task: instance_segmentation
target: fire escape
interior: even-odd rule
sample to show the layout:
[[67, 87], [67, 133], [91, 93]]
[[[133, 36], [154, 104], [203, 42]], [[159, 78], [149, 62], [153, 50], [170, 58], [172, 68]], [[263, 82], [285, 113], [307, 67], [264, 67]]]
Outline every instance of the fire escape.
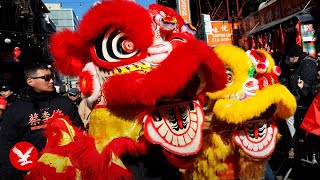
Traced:
[[198, 0], [201, 8], [201, 12], [199, 13], [205, 14], [209, 14], [211, 18], [211, 20], [227, 20], [231, 22], [233, 18], [236, 19], [240, 19], [242, 16], [243, 9], [245, 5], [249, 0]]
[[30, 3], [31, 3], [30, 0], [22, 0], [20, 1], [21, 5], [21, 9], [19, 17], [20, 21], [23, 24], [22, 31], [26, 33], [27, 34], [27, 38], [31, 40], [32, 43], [37, 43], [37, 39], [33, 37], [34, 31], [34, 22], [32, 8], [31, 10]]
[[22, 6], [21, 4], [22, 10], [20, 13], [20, 17], [23, 18], [27, 19], [26, 20], [26, 23], [25, 32], [32, 34], [33, 32], [33, 22], [32, 13], [30, 5], [30, 0], [26, 0], [22, 1]]

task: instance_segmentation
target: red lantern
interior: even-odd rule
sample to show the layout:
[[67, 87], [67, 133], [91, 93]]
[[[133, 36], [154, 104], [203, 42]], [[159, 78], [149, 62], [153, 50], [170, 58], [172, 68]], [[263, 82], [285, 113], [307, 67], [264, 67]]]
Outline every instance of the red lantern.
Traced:
[[19, 62], [20, 60], [18, 58], [21, 53], [20, 48], [19, 47], [15, 47], [13, 51], [14, 60], [15, 62]]

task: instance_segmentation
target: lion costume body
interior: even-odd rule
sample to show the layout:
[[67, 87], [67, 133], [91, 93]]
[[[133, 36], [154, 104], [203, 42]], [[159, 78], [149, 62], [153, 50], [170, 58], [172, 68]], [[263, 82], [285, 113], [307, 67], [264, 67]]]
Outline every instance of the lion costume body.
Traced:
[[218, 46], [214, 50], [226, 66], [228, 77], [228, 83], [226, 88], [222, 90], [208, 94], [210, 101], [207, 109], [212, 110], [211, 121], [208, 131], [204, 137], [203, 146], [194, 164], [194, 167], [186, 172], [191, 179], [244, 179], [253, 180], [264, 179], [266, 163], [273, 152], [278, 138], [279, 138], [277, 126], [274, 120], [277, 117], [284, 119], [294, 115], [296, 108], [296, 100], [286, 87], [278, 83], [277, 77], [281, 72], [280, 68], [274, 65], [274, 61], [270, 55], [264, 50], [253, 50], [246, 52], [239, 48], [234, 46]]
[[71, 126], [67, 117], [58, 114], [48, 121], [46, 133], [48, 141], [37, 164], [26, 177], [30, 179], [138, 179], [152, 178], [173, 179], [181, 178], [178, 168], [187, 168], [192, 166], [192, 159], [199, 151], [202, 145], [202, 131], [204, 116], [202, 109], [203, 96], [207, 92], [214, 92], [225, 87], [227, 78], [224, 66], [222, 62], [205, 42], [198, 41], [193, 37], [194, 29], [189, 25], [184, 23], [183, 19], [171, 9], [157, 5], [151, 5], [148, 11], [133, 2], [118, 0], [109, 0], [97, 4], [86, 13], [80, 23], [78, 30], [73, 32], [66, 30], [54, 34], [51, 40], [51, 47], [52, 53], [56, 60], [54, 64], [57, 70], [65, 75], [79, 76], [80, 89], [92, 109], [89, 125], [88, 135], [84, 135], [82, 131]]

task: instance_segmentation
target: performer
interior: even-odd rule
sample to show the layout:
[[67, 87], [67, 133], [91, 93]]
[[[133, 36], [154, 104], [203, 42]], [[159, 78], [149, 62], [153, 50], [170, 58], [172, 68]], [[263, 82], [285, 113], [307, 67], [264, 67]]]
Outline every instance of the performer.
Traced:
[[133, 2], [117, 0], [110, 0], [99, 3], [90, 9], [79, 25], [79, 29], [74, 32], [65, 30], [54, 35], [51, 40], [52, 53], [56, 60], [54, 64], [57, 70], [68, 75], [79, 76], [80, 89], [92, 110], [90, 117], [88, 136], [71, 127], [66, 117], [55, 116], [48, 124], [48, 144], [34, 169], [29, 174], [29, 178], [61, 179], [63, 177], [70, 179], [80, 178], [85, 179], [144, 179], [148, 178], [171, 179], [180, 179], [180, 173], [179, 168], [187, 168], [192, 166], [193, 158], [199, 151], [202, 145], [202, 130], [204, 118], [202, 107], [205, 92], [214, 92], [225, 87], [227, 76], [222, 62], [205, 42], [197, 41], [194, 36], [195, 30], [190, 24], [186, 24], [182, 18], [171, 9], [158, 5], [151, 5], [148, 11]]
[[193, 168], [187, 171], [187, 178], [194, 179], [263, 179], [265, 171], [266, 163], [274, 150], [278, 138], [279, 138], [277, 126], [274, 121], [275, 116], [285, 119], [295, 113], [296, 103], [294, 96], [290, 93], [286, 87], [278, 83], [277, 77], [281, 72], [279, 67], [275, 66], [274, 62], [270, 55], [264, 50], [253, 50], [246, 52], [239, 48], [234, 46], [220, 46], [213, 49], [223, 61], [226, 67], [228, 76], [228, 83], [226, 88], [216, 92], [208, 93], [212, 112], [212, 120], [203, 142], [203, 147], [196, 160]]

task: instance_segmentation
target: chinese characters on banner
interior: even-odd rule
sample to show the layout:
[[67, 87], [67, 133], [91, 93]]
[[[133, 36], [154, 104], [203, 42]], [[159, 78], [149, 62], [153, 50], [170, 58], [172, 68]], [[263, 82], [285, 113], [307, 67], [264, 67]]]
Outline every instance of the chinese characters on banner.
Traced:
[[189, 0], [177, 0], [177, 5], [178, 11], [179, 13], [182, 17], [187, 23], [191, 23], [190, 7]]
[[212, 32], [208, 34], [207, 35], [207, 39], [208, 45], [213, 47], [218, 45], [227, 44], [232, 44], [232, 23], [230, 23], [226, 21], [212, 21], [211, 24], [212, 28]]

